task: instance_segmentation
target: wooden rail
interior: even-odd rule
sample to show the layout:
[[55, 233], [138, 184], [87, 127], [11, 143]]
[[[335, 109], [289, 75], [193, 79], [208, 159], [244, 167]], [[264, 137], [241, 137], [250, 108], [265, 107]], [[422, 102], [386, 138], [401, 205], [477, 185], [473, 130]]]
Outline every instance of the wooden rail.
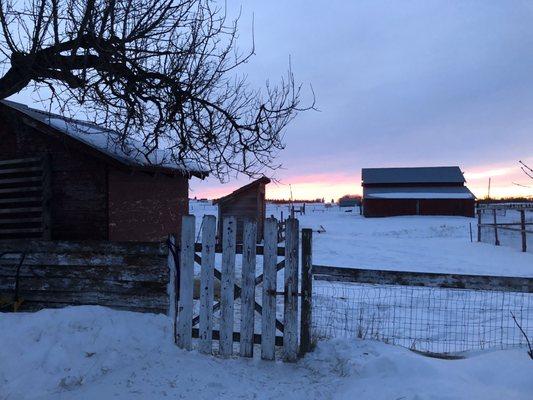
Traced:
[[[519, 232], [521, 236], [521, 244], [522, 252], [527, 252], [527, 234], [533, 234], [533, 230], [528, 230], [527, 226], [533, 226], [533, 222], [526, 222], [526, 212], [529, 208], [527, 207], [518, 209], [508, 208], [502, 208], [490, 207], [483, 210], [492, 212], [493, 223], [482, 223], [482, 210], [478, 209], [477, 214], [477, 232], [478, 236], [477, 241], [481, 243], [482, 228], [492, 228], [494, 235], [494, 245], [500, 246], [499, 231], [504, 230], [516, 232]], [[502, 222], [498, 223], [497, 218], [497, 209], [505, 209], [507, 210], [518, 211], [520, 215], [520, 222]]]
[[314, 280], [348, 282], [369, 284], [443, 288], [473, 290], [488, 290], [512, 292], [533, 293], [533, 278], [525, 277], [513, 277], [481, 275], [446, 274], [400, 271], [378, 270], [362, 269], [317, 265], [313, 265], [312, 272]]

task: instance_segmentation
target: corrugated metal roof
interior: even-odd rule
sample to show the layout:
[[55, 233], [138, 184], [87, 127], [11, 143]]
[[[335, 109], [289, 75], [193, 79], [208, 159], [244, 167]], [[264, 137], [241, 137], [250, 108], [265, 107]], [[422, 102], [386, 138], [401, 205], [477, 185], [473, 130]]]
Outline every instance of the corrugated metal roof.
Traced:
[[372, 187], [364, 188], [363, 193], [363, 198], [366, 199], [448, 199], [476, 199], [472, 192], [467, 187], [461, 186], [454, 187], [438, 186], [436, 187], [383, 187]]
[[458, 166], [444, 166], [442, 167], [418, 167], [396, 168], [362, 168], [362, 177], [363, 185], [368, 184], [410, 183], [465, 183], [464, 175]]
[[191, 160], [176, 161], [170, 152], [164, 149], [157, 149], [149, 154], [148, 158], [143, 155], [148, 151], [143, 152], [143, 145], [141, 141], [130, 138], [127, 143], [114, 141], [118, 135], [115, 131], [107, 129], [86, 121], [71, 119], [55, 114], [31, 108], [26, 105], [2, 99], [2, 104], [20, 112], [27, 116], [48, 126], [65, 135], [95, 149], [108, 156], [126, 165], [144, 168], [152, 167], [192, 174], [202, 178], [208, 175], [208, 171], [204, 169], [197, 163]]

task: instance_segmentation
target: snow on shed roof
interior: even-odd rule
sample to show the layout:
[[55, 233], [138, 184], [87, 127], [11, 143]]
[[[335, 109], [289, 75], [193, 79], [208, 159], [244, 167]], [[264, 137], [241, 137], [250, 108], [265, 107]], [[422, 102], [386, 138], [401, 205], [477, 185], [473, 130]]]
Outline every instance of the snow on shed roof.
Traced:
[[363, 185], [368, 184], [410, 183], [464, 183], [465, 180], [462, 172], [458, 166], [445, 166], [441, 167], [417, 167], [395, 168], [362, 168], [362, 177]]
[[462, 186], [454, 187], [448, 187], [438, 186], [436, 187], [390, 187], [392, 188], [374, 187], [364, 188], [363, 198], [367, 199], [476, 199], [472, 192], [466, 187]]
[[158, 169], [192, 175], [202, 178], [206, 177], [209, 171], [202, 167], [194, 160], [173, 161], [171, 151], [164, 149], [157, 149], [146, 157], [143, 153], [144, 145], [140, 140], [130, 139], [124, 144], [117, 144], [112, 137], [119, 135], [115, 131], [101, 127], [90, 122], [72, 119], [55, 114], [31, 108], [26, 105], [2, 99], [2, 104], [18, 111], [35, 120], [45, 124], [54, 129], [120, 162], [125, 165], [142, 169]]

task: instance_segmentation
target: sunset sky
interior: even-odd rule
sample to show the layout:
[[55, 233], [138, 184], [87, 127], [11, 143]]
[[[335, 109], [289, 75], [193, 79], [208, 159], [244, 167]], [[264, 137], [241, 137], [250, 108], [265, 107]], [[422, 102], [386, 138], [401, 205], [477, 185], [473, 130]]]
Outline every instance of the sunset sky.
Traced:
[[[533, 195], [533, 182], [521, 172], [518, 160], [533, 164], [533, 1], [462, 1], [304, 0], [232, 1], [227, 5], [229, 18], [240, 15], [239, 47], [244, 53], [250, 49], [254, 37], [256, 55], [242, 70], [253, 87], [264, 87], [265, 81], [277, 82], [286, 72], [290, 61], [297, 81], [303, 83], [303, 104], [309, 104], [312, 98], [310, 84], [316, 94], [318, 111], [309, 111], [298, 116], [285, 132], [286, 149], [277, 157], [284, 167], [270, 175], [280, 182], [267, 185], [268, 198], [289, 198], [291, 186], [294, 198], [337, 198], [343, 195], [361, 192], [360, 179], [361, 167], [430, 166], [459, 165], [465, 173], [469, 188], [479, 197], [486, 197], [489, 176], [492, 180], [492, 196]], [[230, 181], [223, 184], [214, 179], [191, 181], [191, 196], [214, 198], [221, 196], [248, 182], [248, 178], [232, 177]], [[37, 94], [26, 91], [10, 98], [30, 105]]]
[[[470, 189], [481, 198], [487, 194], [488, 177], [492, 178], [492, 196], [533, 195], [533, 183], [520, 171], [518, 159], [533, 163], [533, 3], [524, 1], [310, 1], [252, 1], [242, 2], [239, 43], [242, 50], [249, 48], [254, 24], [256, 55], [245, 69], [252, 84], [261, 86], [267, 78], [275, 82], [286, 71], [290, 56], [296, 79], [304, 84], [304, 99], [310, 99], [309, 83], [313, 86], [320, 111], [301, 114], [288, 128], [285, 135], [286, 149], [278, 156], [284, 167], [273, 174], [281, 183], [267, 186], [267, 196], [273, 198], [289, 198], [291, 185], [294, 198], [336, 198], [347, 193], [360, 193], [360, 170], [365, 167], [459, 165], [465, 173]], [[249, 180], [241, 178], [222, 185], [215, 180], [191, 181], [191, 196], [214, 197], [224, 195]], [[233, 0], [228, 13], [237, 13]], [[528, 188], [516, 186], [513, 182], [532, 186]]]

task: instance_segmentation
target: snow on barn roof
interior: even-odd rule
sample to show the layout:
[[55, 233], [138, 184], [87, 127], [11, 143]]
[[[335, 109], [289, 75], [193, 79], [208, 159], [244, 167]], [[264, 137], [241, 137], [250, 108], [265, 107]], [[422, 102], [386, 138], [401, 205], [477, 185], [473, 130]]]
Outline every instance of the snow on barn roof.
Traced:
[[367, 199], [475, 199], [474, 195], [468, 188], [463, 186], [449, 187], [438, 186], [436, 187], [374, 187], [364, 188], [364, 198]]
[[362, 177], [363, 185], [370, 184], [425, 183], [465, 183], [464, 175], [458, 166], [444, 166], [442, 167], [417, 167], [395, 168], [362, 168]]
[[140, 140], [128, 139], [125, 144], [113, 142], [113, 137], [118, 135], [115, 131], [101, 127], [95, 124], [79, 120], [67, 118], [60, 115], [31, 108], [26, 105], [2, 99], [2, 104], [24, 114], [32, 119], [45, 124], [57, 131], [90, 147], [99, 151], [105, 155], [114, 159], [127, 166], [142, 169], [161, 170], [172, 173], [182, 173], [188, 175], [193, 175], [203, 179], [208, 175], [209, 171], [199, 165], [196, 161], [188, 160], [177, 162], [173, 159], [171, 151], [164, 149], [157, 149], [147, 156], [143, 154], [144, 145]]

